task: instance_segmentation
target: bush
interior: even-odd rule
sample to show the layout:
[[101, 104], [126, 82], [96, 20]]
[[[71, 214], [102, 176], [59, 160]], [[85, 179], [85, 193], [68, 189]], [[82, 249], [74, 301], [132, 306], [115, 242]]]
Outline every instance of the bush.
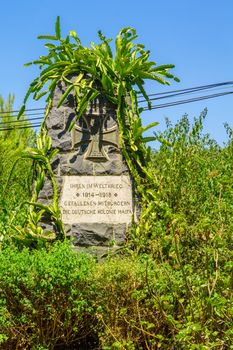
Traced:
[[179, 232], [182, 243], [186, 245], [185, 256], [193, 257], [193, 251], [200, 243], [205, 245], [208, 238], [221, 237], [231, 241], [233, 225], [233, 189], [232, 185], [233, 175], [232, 171], [233, 155], [233, 141], [231, 131], [228, 127], [229, 140], [224, 147], [221, 147], [207, 135], [203, 134], [203, 124], [207, 111], [205, 110], [198, 119], [196, 117], [192, 126], [186, 114], [174, 127], [171, 122], [167, 120], [167, 127], [165, 131], [155, 133], [155, 137], [160, 143], [160, 148], [155, 152], [149, 165], [152, 169], [157, 182], [157, 187], [149, 190], [153, 197], [149, 206], [150, 214], [142, 223], [140, 229], [135, 229], [132, 233], [132, 244], [140, 251], [158, 253], [158, 244], [163, 240], [163, 254], [169, 254], [170, 242], [173, 238], [174, 231]]
[[228, 261], [222, 268], [212, 268], [212, 278], [208, 277], [205, 270], [201, 275], [199, 270], [195, 268], [195, 264], [183, 266], [179, 264], [172, 266], [167, 262], [159, 263], [147, 256], [142, 256], [138, 259], [118, 259], [107, 262], [99, 267], [99, 274], [97, 280], [97, 298], [99, 306], [98, 313], [98, 319], [103, 323], [103, 329], [100, 337], [102, 349], [109, 350], [114, 349], [141, 350], [148, 349], [152, 350], [159, 349], [177, 350], [212, 349], [232, 349], [233, 329], [233, 322], [232, 274], [232, 263]]
[[164, 201], [174, 213], [178, 213], [182, 215], [189, 226], [198, 225], [203, 221], [203, 226], [208, 220], [213, 229], [218, 228], [223, 230], [226, 228], [232, 230], [233, 200], [232, 178], [233, 146], [233, 141], [230, 134], [228, 143], [223, 147], [221, 147], [207, 135], [203, 134], [203, 123], [206, 117], [207, 109], [200, 116], [194, 120], [194, 124], [191, 126], [187, 114], [174, 126], [167, 120], [167, 128], [164, 133], [156, 133], [157, 140], [161, 142], [160, 149], [154, 155], [153, 166], [157, 176], [158, 176], [160, 200]]
[[216, 254], [208, 263], [204, 260], [206, 267], [201, 270], [198, 264], [185, 264], [179, 256], [180, 243], [174, 241], [176, 253], [173, 257], [174, 263], [167, 261], [160, 262], [149, 255], [108, 258], [103, 263], [97, 263], [91, 256], [74, 252], [67, 243], [58, 243], [48, 250], [30, 251], [26, 248], [21, 252], [11, 247], [2, 251], [0, 257], [0, 343], [3, 349], [66, 349], [141, 350], [148, 349], [189, 350], [214, 348], [220, 350], [233, 348], [232, 343], [233, 332], [232, 263], [227, 257], [229, 253], [223, 246], [220, 250], [225, 250], [227, 254], [225, 260]]
[[26, 249], [20, 252], [14, 248], [10, 247], [2, 251], [0, 257], [0, 296], [1, 304], [0, 331], [5, 349], [32, 349], [39, 345], [49, 349], [59, 348], [64, 349], [66, 345], [80, 342], [90, 334], [95, 324], [88, 284], [94, 267], [94, 260], [87, 255], [77, 254], [66, 244], [57, 244], [46, 253], [46, 250], [30, 251]]

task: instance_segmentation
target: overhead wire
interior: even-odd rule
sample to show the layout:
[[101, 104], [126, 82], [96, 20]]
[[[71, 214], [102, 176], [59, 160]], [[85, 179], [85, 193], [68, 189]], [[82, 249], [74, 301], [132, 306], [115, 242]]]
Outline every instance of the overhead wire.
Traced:
[[0, 127], [0, 131], [6, 131], [15, 130], [22, 129], [33, 128], [40, 127], [41, 125], [41, 123], [37, 124], [39, 123], [35, 124], [21, 125], [20, 125], [16, 127]]
[[8, 121], [0, 122], [0, 125], [5, 124], [3, 125], [8, 124], [19, 124], [31, 122], [31, 120], [41, 120], [44, 118], [42, 117], [37, 117], [33, 118], [27, 119], [16, 120], [12, 120]]
[[[170, 94], [168, 95], [158, 97], [150, 98], [149, 99], [150, 101], [154, 101], [159, 100], [171, 98], [184, 95], [190, 95], [195, 94], [200, 91], [203, 91], [201, 90], [193, 90], [191, 91], [183, 92]], [[204, 90], [207, 91], [205, 92], [226, 89], [233, 88], [233, 86], [228, 86], [230, 87], [218, 88], [214, 88]], [[144, 103], [149, 102], [146, 100], [139, 100], [138, 103]]]
[[10, 111], [9, 114], [4, 114], [2, 117], [1, 113], [2, 114], [0, 111], [0, 119], [1, 117], [4, 118], [16, 118], [16, 120], [20, 122], [20, 121], [25, 120], [23, 119], [30, 117], [28, 116], [44, 115], [44, 112], [32, 113], [28, 113], [25, 115], [24, 115], [22, 119], [17, 119], [17, 115], [10, 114], [12, 113]]
[[25, 110], [24, 115], [22, 119], [16, 119], [18, 114], [19, 110], [7, 111], [1, 111], [0, 114], [0, 131], [5, 131], [16, 130], [21, 129], [36, 128], [41, 126], [41, 122], [43, 119], [44, 112], [45, 108], [33, 108]]
[[[148, 94], [149, 98], [151, 96], [157, 96], [171, 94], [176, 93], [180, 93], [184, 92], [185, 93], [189, 93], [195, 90], [198, 91], [215, 88], [217, 87], [229, 85], [233, 85], [233, 81], [228, 81], [224, 82], [205, 85], [188, 88], [175, 90], [163, 92], [157, 93]], [[139, 96], [142, 96], [141, 92], [140, 94], [139, 92]], [[146, 100], [142, 100], [145, 101], [146, 103]]]
[[[45, 108], [33, 108], [25, 110], [25, 111], [22, 119], [16, 119], [19, 112], [19, 110], [7, 111], [0, 111], [0, 131], [6, 131], [19, 129], [34, 128], [39, 127], [41, 126], [41, 122], [43, 119], [44, 112]], [[34, 121], [39, 121], [35, 123]], [[34, 123], [31, 122], [33, 121]]]
[[12, 120], [4, 122], [0, 122], [0, 125], [13, 124], [17, 124], [15, 125], [19, 124], [17, 125], [28, 123], [35, 120], [41, 120], [44, 118], [42, 117], [37, 117], [33, 118], [20, 120]]
[[233, 91], [229, 91], [231, 92], [226, 92], [217, 94], [213, 94], [199, 97], [188, 99], [176, 101], [168, 103], [163, 104], [153, 105], [150, 107], [143, 107], [142, 110], [145, 111], [150, 110], [163, 108], [175, 106], [177, 105], [190, 103], [200, 101], [202, 100], [215, 98], [227, 95], [233, 94]]
[[[0, 131], [5, 131], [17, 129], [31, 128], [35, 128], [40, 126], [41, 124], [37, 122], [32, 124], [31, 121], [40, 120], [42, 121], [43, 117], [36, 117], [40, 115], [44, 115], [45, 108], [32, 108], [24, 111], [24, 118], [17, 120], [7, 120], [3, 121], [3, 118], [5, 119], [17, 118], [17, 114], [19, 113], [19, 110], [9, 111], [4, 111], [0, 112], [0, 121], [2, 119], [0, 123]], [[229, 88], [233, 87], [233, 81], [227, 81], [225, 82], [211, 84], [176, 90], [152, 94], [148, 94], [150, 101], [155, 101], [163, 99], [171, 98], [183, 95], [196, 93], [200, 91], [206, 90], [216, 90]], [[143, 107], [141, 111], [171, 107], [179, 105], [184, 104], [195, 102], [207, 99], [217, 98], [222, 96], [227, 95], [233, 94], [233, 91], [225, 91], [225, 92], [191, 98], [160, 104], [149, 107]], [[148, 101], [145, 99], [143, 100], [139, 100], [138, 103], [145, 103]]]
[[[0, 115], [8, 114], [11, 115], [15, 113], [17, 115], [13, 117], [16, 117], [20, 110], [14, 110], [12, 111], [0, 111]], [[33, 111], [38, 111], [40, 110], [41, 111], [46, 109], [43, 107], [41, 108], [33, 108], [25, 110], [24, 113], [30, 112]]]

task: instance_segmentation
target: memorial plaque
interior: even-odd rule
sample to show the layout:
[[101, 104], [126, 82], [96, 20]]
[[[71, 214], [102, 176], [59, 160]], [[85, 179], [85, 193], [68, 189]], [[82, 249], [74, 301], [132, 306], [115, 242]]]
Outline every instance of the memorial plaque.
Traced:
[[86, 223], [129, 224], [132, 220], [133, 210], [131, 182], [129, 176], [123, 175], [121, 176], [68, 176], [64, 177], [63, 190], [60, 204], [63, 222], [69, 224]]

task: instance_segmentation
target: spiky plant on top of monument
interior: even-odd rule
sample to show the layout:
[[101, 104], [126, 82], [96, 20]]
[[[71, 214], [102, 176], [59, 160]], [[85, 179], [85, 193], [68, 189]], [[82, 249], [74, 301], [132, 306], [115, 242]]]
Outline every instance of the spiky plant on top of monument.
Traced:
[[154, 210], [156, 203], [156, 194], [157, 182], [148, 165], [150, 158], [150, 148], [146, 147], [145, 143], [154, 139], [153, 137], [143, 137], [143, 132], [159, 123], [155, 122], [145, 127], [142, 126], [140, 114], [141, 110], [138, 106], [138, 93], [142, 94], [146, 100], [150, 109], [151, 104], [147, 93], [144, 88], [145, 80], [153, 80], [161, 84], [170, 84], [170, 80], [180, 81], [168, 71], [175, 66], [172, 64], [157, 66], [155, 62], [149, 60], [150, 51], [144, 49], [144, 45], [134, 42], [138, 38], [135, 29], [127, 27], [122, 29], [117, 36], [115, 42], [114, 55], [110, 44], [113, 39], [108, 39], [99, 31], [100, 44], [91, 43], [89, 48], [83, 46], [76, 32], [71, 30], [65, 39], [61, 38], [60, 20], [57, 16], [55, 27], [55, 35], [42, 35], [37, 38], [50, 41], [44, 45], [49, 53], [25, 65], [39, 65], [40, 74], [31, 84], [25, 97], [19, 116], [24, 112], [27, 100], [31, 94], [35, 100], [39, 100], [42, 96], [46, 95], [47, 108], [42, 126], [42, 134], [46, 133], [45, 121], [52, 105], [53, 94], [58, 83], [62, 81], [67, 87], [56, 107], [60, 107], [70, 93], [74, 94], [76, 101], [76, 114], [69, 127], [70, 132], [85, 111], [89, 103], [99, 95], [103, 95], [116, 106], [117, 120], [119, 126], [121, 147], [123, 155], [135, 181], [137, 194], [141, 201], [142, 210], [141, 217], [141, 223], [148, 221], [151, 210]]

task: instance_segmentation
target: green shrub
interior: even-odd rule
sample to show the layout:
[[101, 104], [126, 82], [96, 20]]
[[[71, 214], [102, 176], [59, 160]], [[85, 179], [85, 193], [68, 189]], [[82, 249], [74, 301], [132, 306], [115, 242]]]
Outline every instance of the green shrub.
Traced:
[[131, 242], [137, 250], [158, 253], [158, 244], [162, 243], [163, 249], [162, 254], [169, 254], [170, 243], [173, 238], [173, 231], [179, 231], [181, 240], [185, 246], [185, 255], [193, 256], [193, 251], [200, 243], [205, 245], [208, 238], [221, 237], [231, 241], [233, 225], [233, 167], [233, 140], [230, 133], [229, 142], [222, 148], [207, 135], [203, 134], [203, 124], [207, 111], [205, 110], [198, 119], [196, 117], [192, 126], [186, 114], [174, 127], [171, 122], [167, 120], [167, 127], [165, 131], [155, 133], [155, 137], [160, 143], [160, 148], [154, 154], [148, 165], [152, 170], [157, 182], [157, 187], [148, 189], [145, 187], [145, 192], [149, 191], [152, 198], [147, 210], [150, 211], [150, 216], [141, 217], [141, 225], [133, 230], [131, 237]]
[[97, 300], [99, 307], [97, 311], [98, 318], [103, 327], [100, 337], [102, 349], [108, 350], [113, 349], [141, 350], [148, 349], [153, 350], [158, 349], [175, 350], [212, 349], [232, 349], [233, 331], [233, 306], [232, 283], [232, 263], [228, 262], [218, 270], [212, 269], [212, 279], [199, 271], [194, 265], [172, 266], [166, 262], [159, 263], [147, 256], [141, 256], [140, 259], [117, 259], [98, 266], [97, 291]]
[[[67, 243], [58, 243], [48, 250], [19, 251], [12, 247], [2, 250], [0, 258], [0, 348], [8, 350], [15, 349], [63, 349], [141, 350], [147, 349], [154, 350], [160, 349], [173, 350], [215, 349], [220, 350], [232, 349], [233, 330], [232, 259], [229, 254], [226, 242], [213, 252], [213, 259], [208, 262], [203, 257], [203, 271], [197, 263], [185, 263], [180, 256], [181, 243], [174, 239], [175, 251], [172, 259], [162, 262], [149, 255], [108, 258], [103, 262], [97, 264], [93, 257], [73, 251]], [[219, 254], [221, 250], [226, 252], [226, 256], [223, 260], [224, 253]]]
[[160, 149], [154, 154], [153, 165], [157, 176], [158, 176], [160, 200], [166, 202], [172, 212], [180, 213], [185, 219], [188, 225], [196, 225], [203, 220], [203, 227], [206, 221], [211, 221], [211, 227], [224, 229], [232, 225], [233, 204], [233, 192], [232, 185], [233, 175], [232, 171], [233, 155], [233, 141], [230, 136], [228, 143], [223, 147], [221, 147], [207, 135], [203, 134], [203, 123], [207, 114], [207, 109], [197, 118], [191, 126], [187, 114], [174, 126], [167, 120], [167, 128], [164, 133], [159, 132], [155, 135], [161, 143]]
[[3, 338], [7, 337], [3, 349], [32, 349], [39, 345], [49, 349], [53, 349], [60, 344], [62, 350], [68, 344], [80, 341], [92, 332], [92, 328], [95, 324], [89, 291], [88, 280], [93, 271], [94, 260], [88, 256], [81, 254], [77, 254], [66, 244], [55, 244], [51, 250], [38, 250], [30, 251], [26, 249], [20, 252], [14, 248], [10, 247], [2, 251], [0, 255], [0, 298], [1, 302], [0, 315], [0, 332]]

